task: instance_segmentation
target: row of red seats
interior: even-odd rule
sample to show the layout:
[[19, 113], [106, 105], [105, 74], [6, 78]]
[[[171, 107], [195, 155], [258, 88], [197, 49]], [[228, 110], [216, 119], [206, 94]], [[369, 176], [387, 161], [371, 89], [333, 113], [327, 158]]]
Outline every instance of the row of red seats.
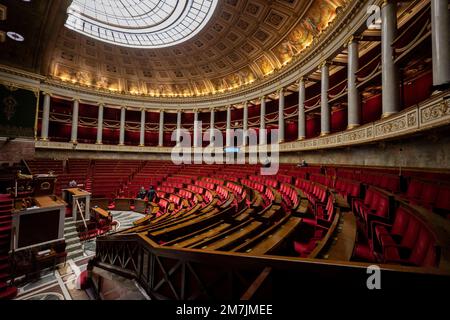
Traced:
[[317, 183], [321, 184], [330, 188], [334, 188], [334, 178], [331, 176], [327, 176], [320, 174], [312, 174], [309, 176], [309, 180]]
[[300, 200], [298, 195], [297, 190], [294, 189], [291, 184], [286, 183], [282, 183], [279, 190], [281, 193], [286, 203], [290, 203], [292, 208], [295, 209], [299, 206]]
[[356, 181], [343, 179], [341, 178], [337, 178], [336, 181], [334, 189], [349, 203], [351, 203], [351, 199], [356, 198], [360, 198], [361, 196], [362, 186], [361, 188], [361, 183]]
[[[314, 210], [314, 219], [307, 218], [303, 218], [303, 222], [309, 225], [313, 230], [312, 235], [306, 242], [294, 241], [294, 249], [299, 255], [301, 257], [307, 258], [312, 252], [320, 241], [321, 241], [328, 231], [332, 224], [332, 222], [335, 218], [336, 211], [335, 200], [334, 195], [330, 192], [326, 192], [325, 197], [325, 202], [318, 204], [316, 210]], [[305, 189], [301, 191], [307, 192]]]
[[308, 180], [299, 179], [296, 180], [296, 186], [305, 192], [311, 206], [315, 213], [317, 205], [321, 203], [325, 203], [326, 198], [327, 194], [327, 190], [324, 186], [316, 184]]
[[352, 207], [354, 212], [360, 220], [360, 227], [369, 239], [371, 235], [370, 225], [372, 221], [377, 221], [388, 222], [390, 217], [390, 211], [392, 204], [391, 202], [392, 200], [390, 196], [380, 191], [373, 188], [368, 188], [365, 195], [364, 199], [353, 199]]
[[175, 192], [175, 188], [174, 187], [164, 186], [158, 186], [156, 190], [166, 193], [173, 193]]
[[249, 179], [241, 179], [241, 183], [247, 186], [256, 190], [261, 193], [263, 193], [265, 188], [264, 184], [258, 183], [260, 182], [253, 181]]
[[427, 267], [437, 267], [439, 262], [438, 259], [438, 253], [437, 242], [433, 232], [428, 229], [426, 225], [417, 218], [412, 209], [401, 205], [396, 210], [393, 223], [389, 223], [378, 221], [373, 221], [371, 225], [372, 233], [372, 248], [380, 252], [382, 262], [387, 263], [396, 263], [408, 265]]
[[274, 188], [277, 188], [278, 186], [278, 181], [273, 179], [268, 178], [264, 176], [258, 176], [252, 175], [254, 176], [249, 176], [249, 178], [250, 180], [258, 182]]
[[419, 205], [439, 214], [449, 217], [450, 215], [450, 185], [441, 185], [434, 183], [430, 182], [426, 182], [416, 179], [412, 179], [409, 184], [407, 191], [403, 198], [411, 203]]
[[215, 188], [215, 187], [214, 183], [209, 182], [201, 180], [196, 180], [194, 184], [204, 188], [211, 190], [214, 190]]

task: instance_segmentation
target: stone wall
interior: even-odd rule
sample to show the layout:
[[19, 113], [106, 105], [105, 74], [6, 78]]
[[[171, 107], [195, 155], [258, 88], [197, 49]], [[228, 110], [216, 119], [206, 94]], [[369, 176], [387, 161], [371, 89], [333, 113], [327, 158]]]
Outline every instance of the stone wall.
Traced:
[[0, 163], [15, 163], [19, 162], [23, 159], [30, 159], [34, 158], [35, 154], [35, 144], [34, 139], [17, 139], [9, 140], [6, 138], [0, 138]]
[[[407, 138], [350, 147], [303, 152], [288, 152], [280, 153], [280, 162], [285, 163], [297, 163], [304, 159], [311, 164], [326, 164], [341, 165], [370, 166], [435, 169], [443, 169], [450, 170], [450, 128], [437, 131], [430, 131], [426, 134], [414, 135]], [[96, 152], [92, 152], [69, 150], [54, 150], [36, 149], [36, 157], [61, 159], [74, 158], [109, 159], [161, 160], [171, 160], [170, 154], [162, 154], [150, 153], [146, 154], [140, 153]]]
[[408, 168], [445, 169], [450, 170], [450, 139], [449, 135], [432, 133], [428, 135], [411, 137], [407, 139], [392, 141], [386, 141], [379, 143], [345, 148], [289, 153], [282, 156], [281, 161], [288, 163], [297, 163], [304, 159], [309, 163], [324, 164], [367, 166], [397, 167]]

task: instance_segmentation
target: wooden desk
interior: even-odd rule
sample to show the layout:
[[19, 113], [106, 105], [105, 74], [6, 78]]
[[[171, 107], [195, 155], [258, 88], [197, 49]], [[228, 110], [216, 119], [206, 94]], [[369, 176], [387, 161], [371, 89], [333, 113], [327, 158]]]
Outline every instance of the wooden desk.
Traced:
[[110, 215], [111, 214], [107, 211], [101, 208], [97, 207], [98, 208], [92, 208], [92, 212], [93, 211], [100, 216], [104, 218], [108, 218]]
[[328, 252], [324, 257], [330, 260], [335, 260], [348, 261], [352, 258], [353, 251], [355, 244], [357, 231], [356, 220], [355, 215], [351, 212], [346, 212], [341, 214], [343, 223], [342, 226], [342, 230], [338, 233], [337, 237], [337, 241], [333, 244]]
[[150, 220], [153, 216], [150, 214], [147, 215], [137, 220], [133, 221], [133, 225], [136, 226], [140, 225], [144, 223], [150, 222]]
[[131, 203], [133, 199], [129, 198], [117, 198], [114, 200], [115, 204], [115, 208], [113, 208], [117, 211], [130, 211], [130, 209]]
[[212, 228], [208, 226], [208, 230], [202, 233], [195, 235], [192, 236], [187, 239], [173, 244], [173, 246], [179, 248], [183, 248], [188, 247], [205, 239], [210, 238], [217, 235], [224, 231], [232, 225], [228, 223], [222, 223], [217, 226]]
[[84, 205], [84, 219], [89, 221], [90, 215], [90, 203], [91, 193], [81, 189], [77, 188], [62, 189], [63, 195], [63, 199], [72, 206], [72, 214], [74, 221], [82, 220], [77, 204], [77, 200], [83, 208]]
[[148, 203], [149, 202], [141, 199], [140, 199], [135, 199], [134, 202], [134, 207], [135, 205], [134, 211], [136, 212], [143, 213], [145, 214], [147, 207]]
[[300, 223], [301, 223], [302, 219], [297, 217], [290, 217], [287, 221], [280, 226], [271, 234], [266, 237], [257, 245], [250, 249], [246, 250], [246, 254], [247, 253], [254, 255], [262, 255], [273, 251], [280, 246], [282, 242], [290, 236], [295, 230]]
[[67, 205], [67, 203], [61, 199], [55, 196], [38, 196], [40, 197], [35, 197], [34, 199], [37, 205], [42, 208], [54, 207], [55, 206]]
[[254, 232], [258, 230], [263, 224], [262, 222], [257, 221], [253, 221], [237, 231], [231, 234], [220, 240], [209, 245], [202, 247], [202, 249], [211, 250], [218, 250], [227, 246], [233, 243], [234, 242], [238, 241], [247, 236], [249, 236]]

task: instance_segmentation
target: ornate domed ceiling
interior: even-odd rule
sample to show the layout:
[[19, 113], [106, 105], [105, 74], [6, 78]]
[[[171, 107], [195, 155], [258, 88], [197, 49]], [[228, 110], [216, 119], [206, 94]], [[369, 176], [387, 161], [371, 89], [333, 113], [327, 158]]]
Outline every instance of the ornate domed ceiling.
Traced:
[[207, 23], [215, 10], [218, 0], [148, 0], [144, 1], [136, 0], [106, 0], [101, 1], [83, 0], [74, 0], [67, 11], [68, 17], [65, 26], [80, 33], [105, 42], [133, 48], [156, 48], [172, 46], [185, 41], [195, 36]]
[[[107, 91], [154, 97], [188, 97], [230, 92], [269, 79], [289, 64], [294, 57], [298, 56], [335, 20], [339, 20], [339, 12], [343, 12], [350, 0], [219, 0], [209, 20], [201, 30], [191, 38], [175, 45], [161, 48], [132, 48], [101, 41], [72, 30], [66, 26], [71, 16], [71, 5], [97, 2], [96, 7], [98, 11], [115, 9], [99, 8], [116, 1], [94, 0], [56, 1], [50, 0], [54, 5], [44, 8], [36, 7], [42, 1], [32, 0], [30, 6], [42, 11], [30, 11], [30, 15], [43, 14], [40, 20], [44, 26], [51, 24], [52, 30], [46, 41], [36, 40], [36, 47], [45, 46], [34, 64], [34, 69], [43, 75], [56, 80]], [[141, 11], [147, 13], [151, 6], [165, 3], [187, 3], [208, 1], [212, 4], [216, 0], [181, 0], [177, 1], [121, 0], [121, 3], [135, 3], [135, 10], [114, 15], [115, 22], [110, 20], [110, 24], [122, 28], [148, 28], [152, 23], [146, 19], [145, 14], [140, 15], [145, 19], [131, 23], [128, 19], [133, 16], [139, 16], [139, 11], [146, 2], [150, 7]], [[7, 56], [7, 61], [14, 66], [14, 52], [20, 56], [20, 50], [14, 50]], [[81, 12], [93, 19], [92, 6]], [[25, 29], [24, 23], [8, 20], [17, 24], [16, 30]], [[13, 9], [20, 4], [15, 1], [7, 1]], [[48, 17], [50, 10], [57, 12], [53, 17]], [[98, 20], [105, 22], [108, 18], [97, 16]], [[30, 37], [26, 34], [25, 41], [31, 41]], [[167, 14], [157, 19], [167, 19]], [[162, 21], [154, 21], [154, 26]]]

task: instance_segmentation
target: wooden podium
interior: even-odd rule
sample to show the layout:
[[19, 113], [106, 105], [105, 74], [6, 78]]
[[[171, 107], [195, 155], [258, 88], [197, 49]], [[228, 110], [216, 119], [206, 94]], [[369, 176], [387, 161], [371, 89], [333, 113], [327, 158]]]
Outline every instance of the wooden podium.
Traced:
[[67, 189], [62, 189], [63, 194], [63, 198], [72, 208], [72, 216], [75, 221], [83, 220], [81, 216], [80, 209], [84, 212], [84, 220], [88, 221], [90, 217], [90, 203], [91, 193], [81, 189], [77, 188], [71, 188]]

